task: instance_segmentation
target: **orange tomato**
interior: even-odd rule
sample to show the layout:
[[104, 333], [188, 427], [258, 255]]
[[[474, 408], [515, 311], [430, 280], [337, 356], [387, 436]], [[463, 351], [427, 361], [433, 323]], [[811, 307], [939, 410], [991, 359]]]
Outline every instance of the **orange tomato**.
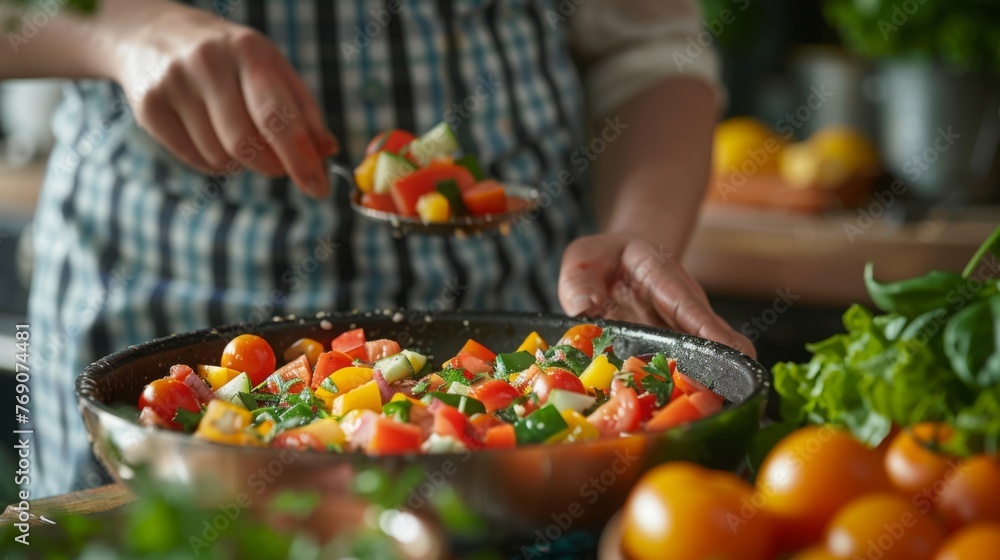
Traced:
[[274, 352], [266, 340], [258, 336], [250, 334], [243, 334], [232, 339], [223, 350], [220, 366], [247, 373], [250, 379], [252, 386], [256, 386], [265, 381], [275, 370], [276, 360]]
[[603, 333], [603, 329], [597, 325], [593, 324], [581, 324], [570, 327], [556, 345], [569, 345], [578, 349], [589, 357], [593, 357], [593, 339], [599, 336]]
[[796, 430], [779, 442], [766, 457], [756, 478], [756, 486], [765, 498], [763, 507], [775, 520], [782, 550], [797, 550], [818, 542], [830, 517], [846, 503], [866, 493], [888, 489], [889, 485], [878, 454], [866, 448], [847, 433], [828, 426], [811, 426]]
[[874, 493], [857, 498], [842, 508], [830, 522], [826, 536], [826, 548], [834, 557], [843, 559], [866, 558], [878, 558], [882, 560], [930, 560], [943, 540], [943, 531], [933, 520], [916, 509], [906, 498], [890, 493]]
[[1000, 521], [1000, 462], [998, 458], [986, 455], [978, 455], [964, 461], [957, 469], [953, 480], [945, 479], [943, 487], [938, 497], [937, 508], [946, 521], [949, 530], [953, 530], [970, 523], [987, 521], [992, 522]]
[[458, 355], [465, 353], [473, 356], [485, 362], [493, 362], [497, 355], [482, 344], [475, 340], [470, 338], [459, 351]]
[[909, 495], [917, 494], [926, 489], [932, 488], [935, 483], [943, 478], [946, 472], [957, 464], [957, 459], [936, 452], [928, 447], [944, 441], [952, 435], [952, 430], [945, 425], [933, 423], [922, 423], [901, 432], [893, 438], [885, 452], [884, 465], [890, 481], [894, 487]]
[[315, 368], [319, 356], [324, 350], [323, 344], [311, 338], [301, 338], [294, 342], [287, 348], [283, 354], [284, 362], [290, 362], [301, 355], [305, 355], [311, 367]]
[[642, 477], [633, 489], [623, 509], [622, 549], [626, 557], [638, 560], [669, 558], [673, 559], [762, 560], [770, 557], [772, 529], [768, 517], [760, 512], [747, 510], [745, 504], [751, 503], [752, 487], [732, 473], [711, 470], [689, 463], [676, 462], [659, 466]]
[[970, 525], [962, 529], [949, 537], [938, 550], [934, 560], [979, 560], [983, 558], [986, 551], [992, 551], [995, 555], [1000, 549], [1000, 523], [981, 523]]

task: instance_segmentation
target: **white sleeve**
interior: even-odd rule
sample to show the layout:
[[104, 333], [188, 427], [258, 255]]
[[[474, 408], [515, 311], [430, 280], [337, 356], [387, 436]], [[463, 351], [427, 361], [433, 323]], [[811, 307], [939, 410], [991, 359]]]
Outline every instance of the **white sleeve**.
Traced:
[[702, 27], [702, 13], [695, 0], [584, 0], [569, 16], [570, 41], [581, 63], [591, 117], [602, 118], [628, 99], [670, 77], [696, 77], [710, 84], [714, 90], [719, 104], [724, 104], [725, 93], [719, 79], [719, 61], [712, 44], [716, 38]]

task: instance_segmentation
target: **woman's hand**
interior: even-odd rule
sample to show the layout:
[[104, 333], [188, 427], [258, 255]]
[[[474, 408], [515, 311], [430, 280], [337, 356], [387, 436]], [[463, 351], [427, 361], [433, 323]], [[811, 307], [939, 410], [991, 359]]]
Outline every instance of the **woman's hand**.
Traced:
[[577, 239], [567, 247], [563, 257], [558, 289], [561, 304], [568, 315], [582, 315], [663, 326], [721, 342], [754, 357], [756, 352], [749, 340], [734, 330], [713, 312], [704, 291], [670, 254], [642, 238], [620, 234], [597, 234]]
[[316, 197], [324, 196], [329, 188], [324, 158], [337, 151], [337, 141], [324, 125], [318, 105], [295, 71], [270, 41], [252, 29], [228, 22], [205, 12], [169, 3], [145, 0], [139, 3], [106, 2], [106, 10], [134, 10], [128, 17], [119, 17], [119, 21], [134, 21], [134, 26], [121, 25], [120, 39], [111, 48], [113, 64], [108, 71], [123, 88], [139, 125], [182, 161], [206, 173], [235, 173], [245, 168], [271, 177], [287, 175], [305, 192]]

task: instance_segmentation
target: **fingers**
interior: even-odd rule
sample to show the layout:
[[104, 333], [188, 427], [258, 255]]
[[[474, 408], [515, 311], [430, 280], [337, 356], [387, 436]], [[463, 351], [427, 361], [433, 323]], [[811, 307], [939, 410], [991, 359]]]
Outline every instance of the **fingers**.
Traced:
[[326, 129], [321, 111], [315, 99], [300, 78], [290, 66], [286, 66], [286, 76], [287, 82], [299, 106], [303, 110], [306, 125], [309, 130], [318, 153], [324, 157], [335, 155], [340, 151], [339, 142], [335, 136]]
[[582, 315], [599, 317], [603, 316], [605, 304], [609, 299], [609, 282], [618, 266], [624, 245], [609, 243], [598, 236], [587, 236], [576, 240], [568, 246], [564, 253], [559, 275], [558, 288], [559, 299], [565, 313], [570, 316]]
[[625, 255], [623, 262], [628, 270], [642, 270], [643, 274], [638, 276], [643, 294], [648, 300], [650, 308], [668, 325], [678, 330], [720, 342], [735, 348], [751, 356], [755, 356], [755, 351], [748, 339], [733, 329], [713, 311], [702, 289], [677, 263], [671, 260], [659, 262], [638, 251], [629, 249]]
[[154, 139], [186, 164], [205, 173], [215, 173], [214, 166], [204, 159], [195, 145], [184, 124], [176, 113], [167, 106], [163, 106], [159, 110], [151, 111], [144, 115], [142, 125]]

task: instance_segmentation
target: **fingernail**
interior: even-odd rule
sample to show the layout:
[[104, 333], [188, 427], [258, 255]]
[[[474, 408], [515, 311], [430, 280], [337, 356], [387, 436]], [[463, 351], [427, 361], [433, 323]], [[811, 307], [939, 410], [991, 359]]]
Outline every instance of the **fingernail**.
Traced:
[[591, 310], [596, 307], [596, 297], [592, 294], [581, 294], [572, 298], [566, 310], [567, 315], [572, 316], [576, 316], [581, 315]]

